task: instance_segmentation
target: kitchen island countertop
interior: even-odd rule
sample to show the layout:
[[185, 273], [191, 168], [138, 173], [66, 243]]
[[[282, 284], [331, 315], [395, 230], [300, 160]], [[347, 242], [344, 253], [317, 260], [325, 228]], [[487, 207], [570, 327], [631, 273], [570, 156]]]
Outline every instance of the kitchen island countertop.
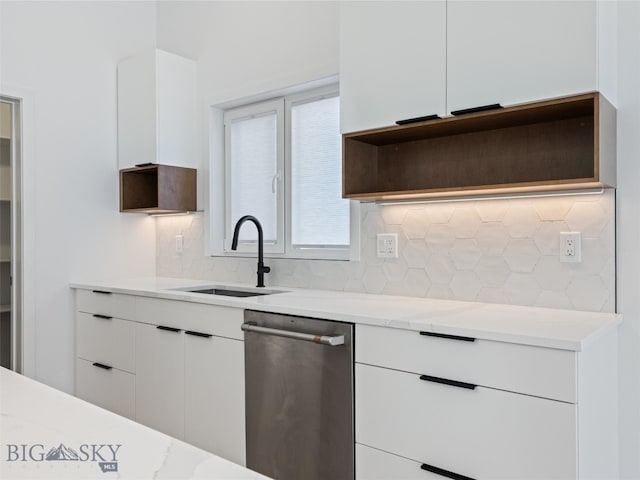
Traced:
[[266, 479], [268, 478], [219, 457], [33, 380], [0, 367], [0, 478], [8, 480], [19, 479], [182, 479], [216, 479], [233, 480]]

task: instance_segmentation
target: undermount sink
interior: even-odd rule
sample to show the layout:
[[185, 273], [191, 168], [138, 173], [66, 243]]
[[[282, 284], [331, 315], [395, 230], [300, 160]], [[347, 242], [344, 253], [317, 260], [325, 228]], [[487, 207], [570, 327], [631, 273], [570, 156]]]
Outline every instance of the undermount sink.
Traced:
[[235, 297], [248, 297], [261, 296], [282, 293], [282, 291], [276, 290], [270, 290], [261, 288], [259, 289], [252, 289], [248, 288], [244, 289], [239, 289], [216, 286], [204, 287], [182, 288], [176, 289], [177, 290], [207, 295], [215, 295]]
[[230, 296], [235, 297], [248, 297], [266, 295], [271, 294], [266, 292], [258, 292], [244, 291], [227, 289], [213, 288], [209, 288], [211, 289], [195, 290], [190, 291], [193, 293], [216, 295]]

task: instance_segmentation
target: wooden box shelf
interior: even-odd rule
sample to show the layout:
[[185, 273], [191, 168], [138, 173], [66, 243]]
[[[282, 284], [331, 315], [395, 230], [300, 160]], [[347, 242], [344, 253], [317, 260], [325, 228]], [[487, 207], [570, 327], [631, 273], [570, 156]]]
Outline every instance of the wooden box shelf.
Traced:
[[615, 186], [615, 110], [599, 92], [574, 96], [418, 123], [343, 135], [343, 197], [368, 201], [518, 192], [525, 191], [566, 190]]
[[196, 169], [155, 164], [147, 166], [124, 169], [120, 171], [120, 211], [155, 214], [187, 212], [196, 210]]

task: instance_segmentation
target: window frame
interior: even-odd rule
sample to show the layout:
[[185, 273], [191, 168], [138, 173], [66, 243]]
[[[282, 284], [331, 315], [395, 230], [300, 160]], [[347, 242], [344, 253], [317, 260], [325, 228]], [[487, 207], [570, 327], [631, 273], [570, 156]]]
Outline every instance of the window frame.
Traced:
[[309, 86], [299, 85], [276, 92], [277, 96], [252, 97], [245, 102], [239, 101], [228, 102], [210, 107], [210, 137], [209, 146], [210, 152], [209, 171], [211, 175], [208, 183], [207, 202], [211, 210], [206, 223], [206, 228], [209, 234], [209, 247], [206, 255], [217, 257], [254, 257], [257, 251], [256, 242], [246, 242], [239, 244], [237, 252], [230, 250], [233, 227], [230, 223], [230, 203], [227, 192], [230, 179], [229, 159], [226, 146], [229, 138], [226, 126], [228, 116], [234, 119], [249, 115], [262, 105], [281, 102], [284, 112], [278, 117], [278, 127], [283, 120], [278, 137], [283, 139], [279, 149], [283, 154], [283, 163], [276, 183], [282, 194], [278, 198], [278, 207], [277, 218], [282, 217], [282, 221], [278, 223], [278, 229], [283, 228], [281, 239], [284, 247], [281, 252], [271, 248], [274, 244], [265, 243], [265, 258], [355, 261], [360, 261], [360, 201], [349, 200], [349, 245], [337, 248], [332, 246], [297, 247], [292, 244], [291, 215], [291, 106], [340, 95], [337, 76], [324, 80], [309, 82]]
[[[231, 246], [234, 227], [231, 223], [231, 150], [227, 148], [230, 143], [230, 128], [227, 128], [232, 122], [245, 119], [258, 118], [276, 112], [276, 169], [272, 181], [272, 187], [275, 191], [276, 197], [276, 242], [264, 242], [264, 253], [285, 254], [285, 232], [284, 207], [285, 199], [282, 179], [285, 169], [285, 160], [284, 151], [285, 141], [284, 118], [284, 98], [278, 98], [266, 101], [243, 106], [224, 111], [223, 117], [224, 131], [224, 174], [225, 178], [224, 187], [224, 249], [226, 253], [233, 252]], [[238, 242], [236, 252], [257, 252], [256, 242], [250, 242]]]

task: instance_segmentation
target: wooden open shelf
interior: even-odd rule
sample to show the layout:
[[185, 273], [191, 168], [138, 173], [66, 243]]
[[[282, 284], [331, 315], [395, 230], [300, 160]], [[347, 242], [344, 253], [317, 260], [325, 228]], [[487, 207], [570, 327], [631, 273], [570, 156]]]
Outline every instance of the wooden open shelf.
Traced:
[[606, 188], [615, 186], [615, 110], [599, 92], [580, 95], [418, 123], [343, 135], [343, 197], [370, 201], [530, 191], [582, 189], [599, 187]]
[[120, 211], [155, 214], [187, 212], [196, 210], [196, 169], [156, 164], [149, 166], [124, 169], [120, 171]]

